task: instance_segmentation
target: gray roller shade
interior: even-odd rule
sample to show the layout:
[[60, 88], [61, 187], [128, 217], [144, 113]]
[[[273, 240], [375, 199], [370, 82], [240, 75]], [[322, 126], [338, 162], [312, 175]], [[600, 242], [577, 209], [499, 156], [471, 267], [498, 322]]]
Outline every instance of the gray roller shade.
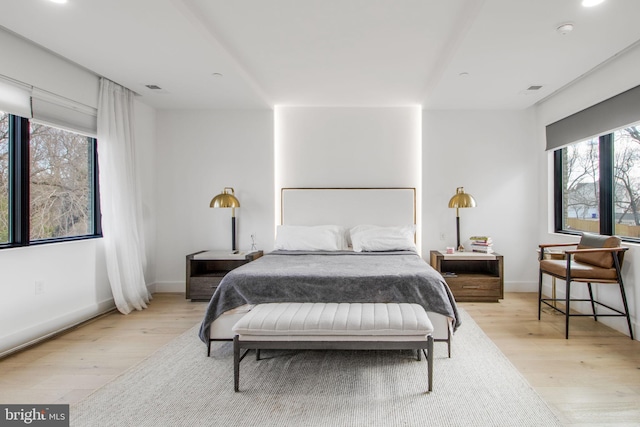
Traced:
[[640, 121], [640, 86], [638, 86], [549, 125], [546, 128], [546, 150], [555, 150], [568, 144], [592, 138], [612, 131], [633, 123]]
[[33, 119], [44, 124], [93, 137], [97, 135], [97, 110], [93, 108], [59, 96], [46, 91], [34, 88], [32, 94], [32, 105]]
[[30, 100], [31, 87], [6, 77], [0, 75], [0, 111], [11, 114], [27, 118], [31, 118], [31, 98]]

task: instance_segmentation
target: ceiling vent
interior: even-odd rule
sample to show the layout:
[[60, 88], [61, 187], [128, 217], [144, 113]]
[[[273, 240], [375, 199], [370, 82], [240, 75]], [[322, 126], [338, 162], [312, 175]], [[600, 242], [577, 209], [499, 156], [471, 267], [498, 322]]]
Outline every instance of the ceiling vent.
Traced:
[[162, 89], [158, 86], [153, 84], [148, 84], [150, 85], [145, 85], [148, 89], [155, 90], [160, 90]]

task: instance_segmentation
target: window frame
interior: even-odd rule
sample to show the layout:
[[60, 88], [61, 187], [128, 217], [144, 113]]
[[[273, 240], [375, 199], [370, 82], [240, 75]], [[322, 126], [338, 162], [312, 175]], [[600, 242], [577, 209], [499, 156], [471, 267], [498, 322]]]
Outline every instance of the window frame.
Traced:
[[91, 218], [93, 226], [92, 232], [84, 235], [59, 237], [34, 240], [30, 240], [30, 121], [26, 118], [8, 113], [9, 121], [9, 224], [9, 241], [5, 243], [0, 243], [0, 249], [40, 245], [54, 243], [92, 239], [102, 237], [99, 184], [97, 139], [88, 135], [90, 150], [88, 162], [90, 170], [91, 196]]
[[[599, 203], [598, 207], [599, 211], [599, 234], [604, 235], [615, 235], [615, 217], [614, 194], [615, 176], [614, 133], [612, 132], [598, 136], [599, 168]], [[568, 230], [563, 228], [563, 215], [564, 211], [563, 200], [563, 172], [562, 153], [565, 147], [553, 150], [554, 195], [554, 233], [573, 235], [581, 235], [582, 231], [576, 231]], [[636, 238], [624, 236], [619, 236], [623, 241], [627, 242], [640, 243], [640, 238]]]

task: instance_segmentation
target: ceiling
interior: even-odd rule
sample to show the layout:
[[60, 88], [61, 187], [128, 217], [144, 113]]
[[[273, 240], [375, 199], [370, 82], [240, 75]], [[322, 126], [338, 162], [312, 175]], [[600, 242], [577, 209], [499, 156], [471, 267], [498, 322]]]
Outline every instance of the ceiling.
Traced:
[[[269, 108], [275, 105], [325, 106], [383, 106], [420, 105], [432, 109], [524, 109], [534, 104], [640, 41], [640, 0], [609, 0], [593, 8], [582, 7], [579, 0], [70, 0], [64, 5], [45, 0], [1, 1], [0, 25], [100, 75], [121, 84], [140, 94], [142, 102], [160, 109]], [[574, 30], [564, 36], [555, 29], [566, 21], [574, 24]], [[144, 85], [158, 85], [161, 90], [150, 90]], [[526, 90], [531, 86], [543, 86], [538, 90]]]

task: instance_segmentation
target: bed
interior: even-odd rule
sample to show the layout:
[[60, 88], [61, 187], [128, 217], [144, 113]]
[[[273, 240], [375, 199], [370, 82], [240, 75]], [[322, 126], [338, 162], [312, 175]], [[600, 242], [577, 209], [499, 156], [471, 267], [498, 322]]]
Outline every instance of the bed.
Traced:
[[433, 340], [447, 342], [450, 350], [452, 333], [461, 324], [454, 297], [442, 276], [419, 256], [415, 243], [416, 198], [414, 188], [369, 188], [347, 189], [281, 189], [281, 220], [277, 232], [275, 250], [254, 261], [229, 272], [222, 280], [209, 303], [200, 330], [200, 339], [210, 347], [212, 341], [233, 339], [231, 327], [256, 304], [274, 302], [384, 302], [417, 303], [425, 308], [434, 326]]

